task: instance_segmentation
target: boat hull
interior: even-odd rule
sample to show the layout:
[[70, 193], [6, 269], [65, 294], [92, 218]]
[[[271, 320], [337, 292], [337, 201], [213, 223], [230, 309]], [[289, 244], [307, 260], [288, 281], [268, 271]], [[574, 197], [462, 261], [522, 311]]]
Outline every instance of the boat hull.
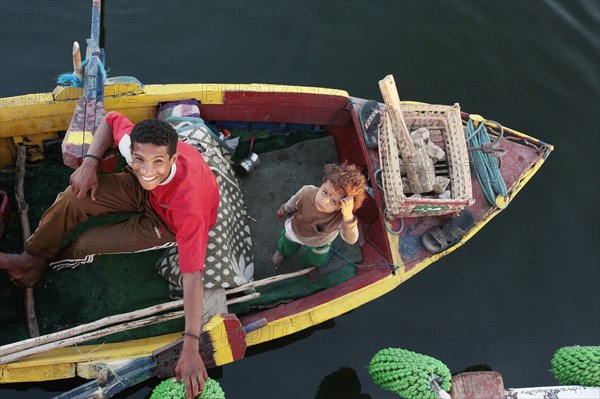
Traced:
[[[105, 110], [122, 112], [134, 122], [154, 116], [159, 103], [195, 98], [201, 102], [201, 115], [207, 121], [218, 122], [224, 126], [284, 130], [300, 128], [309, 129], [325, 129], [335, 137], [338, 156], [365, 168], [372, 182], [379, 165], [378, 151], [368, 148], [362, 138], [358, 110], [365, 100], [352, 97], [345, 91], [323, 88], [254, 84], [239, 84], [140, 85], [124, 79], [120, 87], [105, 90]], [[265, 318], [268, 325], [246, 335], [246, 345], [252, 346], [280, 338], [317, 325], [354, 309], [387, 293], [437, 260], [461, 247], [501, 210], [486, 204], [481, 192], [474, 184], [476, 203], [468, 209], [476, 216], [474, 225], [460, 241], [437, 254], [428, 253], [422, 248], [409, 251], [406, 247], [407, 239], [415, 241], [427, 227], [444, 219], [430, 217], [405, 219], [404, 233], [394, 234], [386, 226], [383, 194], [376, 189], [356, 215], [362, 223], [361, 246], [365, 265], [384, 265], [376, 267], [359, 267], [355, 277], [343, 283], [300, 299], [249, 315], [239, 316], [243, 326]], [[54, 380], [74, 377], [93, 378], [97, 376], [98, 364], [122, 364], [136, 358], [148, 356], [155, 350], [178, 338], [181, 334], [169, 334], [118, 343], [63, 348], [27, 357], [17, 362], [0, 365], [0, 383]], [[31, 164], [39, 163], [43, 155], [44, 141], [59, 140], [60, 132], [67, 129], [80, 93], [75, 89], [64, 89], [49, 93], [1, 99], [0, 151], [4, 168], [14, 163], [15, 143], [26, 143]], [[505, 135], [516, 138], [509, 151], [519, 160], [507, 173], [511, 201], [543, 164], [553, 147], [522, 133], [507, 128]], [[526, 139], [529, 146], [516, 143]], [[392, 227], [397, 228], [398, 221], [392, 221]]]

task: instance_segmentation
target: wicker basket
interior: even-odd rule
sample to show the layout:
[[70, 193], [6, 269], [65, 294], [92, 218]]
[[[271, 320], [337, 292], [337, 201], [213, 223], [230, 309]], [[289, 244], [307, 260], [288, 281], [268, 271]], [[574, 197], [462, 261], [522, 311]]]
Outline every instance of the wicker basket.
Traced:
[[380, 131], [379, 144], [379, 153], [382, 176], [382, 184], [388, 217], [412, 217], [441, 215], [459, 212], [467, 206], [474, 202], [472, 192], [471, 177], [466, 142], [460, 116], [460, 107], [457, 103], [452, 106], [409, 103], [402, 105], [402, 112], [408, 130], [413, 131], [422, 127], [429, 129], [430, 133], [430, 140], [445, 150], [447, 159], [447, 169], [441, 173], [450, 180], [450, 199], [429, 198], [425, 195], [420, 198], [408, 197], [404, 194], [400, 166], [400, 159], [397, 140], [388, 123], [384, 122], [389, 118], [384, 117]]

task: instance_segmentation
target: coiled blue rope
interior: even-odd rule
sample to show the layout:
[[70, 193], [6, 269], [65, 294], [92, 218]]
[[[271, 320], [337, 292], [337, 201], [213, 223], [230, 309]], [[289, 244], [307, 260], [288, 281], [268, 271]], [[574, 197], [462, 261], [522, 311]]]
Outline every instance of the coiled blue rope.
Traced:
[[507, 197], [507, 189], [499, 167], [496, 158], [490, 154], [483, 151], [482, 148], [486, 147], [486, 143], [491, 143], [491, 141], [484, 123], [480, 123], [476, 130], [474, 126], [473, 121], [469, 119], [466, 129], [467, 142], [470, 147], [479, 149], [470, 152], [475, 167], [477, 178], [486, 198], [491, 205], [497, 206], [496, 197], [500, 195]]
[[[57, 77], [57, 84], [64, 86], [71, 86], [77, 88], [82, 88], [84, 83], [83, 79], [81, 79], [77, 76], [75, 72], [70, 73], [63, 73]], [[107, 78], [107, 73], [103, 64], [99, 59], [98, 64], [99, 71], [105, 81]], [[81, 63], [83, 69], [89, 62], [89, 57]]]

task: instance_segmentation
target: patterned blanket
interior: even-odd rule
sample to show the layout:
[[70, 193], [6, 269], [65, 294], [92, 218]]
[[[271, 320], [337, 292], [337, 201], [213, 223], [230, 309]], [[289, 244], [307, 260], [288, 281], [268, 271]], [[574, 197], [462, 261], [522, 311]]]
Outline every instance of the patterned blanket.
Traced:
[[[254, 261], [252, 251], [252, 241], [246, 215], [246, 209], [240, 188], [231, 167], [231, 154], [216, 141], [221, 141], [199, 117], [186, 115], [189, 111], [190, 103], [183, 104], [177, 103], [161, 107], [159, 117], [175, 127], [181, 140], [195, 147], [201, 154], [216, 177], [220, 190], [220, 200], [217, 221], [209, 233], [205, 265], [204, 285], [208, 288], [220, 287], [225, 288], [242, 285], [253, 280], [254, 270]], [[182, 277], [179, 267], [177, 248], [175, 247], [167, 250], [156, 266], [158, 271], [169, 283], [171, 297], [182, 297]]]

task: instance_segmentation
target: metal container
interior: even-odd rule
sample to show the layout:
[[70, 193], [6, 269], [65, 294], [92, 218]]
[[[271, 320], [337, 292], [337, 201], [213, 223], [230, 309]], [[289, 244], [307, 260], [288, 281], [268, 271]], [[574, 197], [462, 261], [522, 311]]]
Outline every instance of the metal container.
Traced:
[[260, 164], [260, 160], [258, 154], [251, 152], [249, 156], [240, 162], [235, 166], [235, 170], [240, 176], [245, 177], [251, 174], [254, 169]]

